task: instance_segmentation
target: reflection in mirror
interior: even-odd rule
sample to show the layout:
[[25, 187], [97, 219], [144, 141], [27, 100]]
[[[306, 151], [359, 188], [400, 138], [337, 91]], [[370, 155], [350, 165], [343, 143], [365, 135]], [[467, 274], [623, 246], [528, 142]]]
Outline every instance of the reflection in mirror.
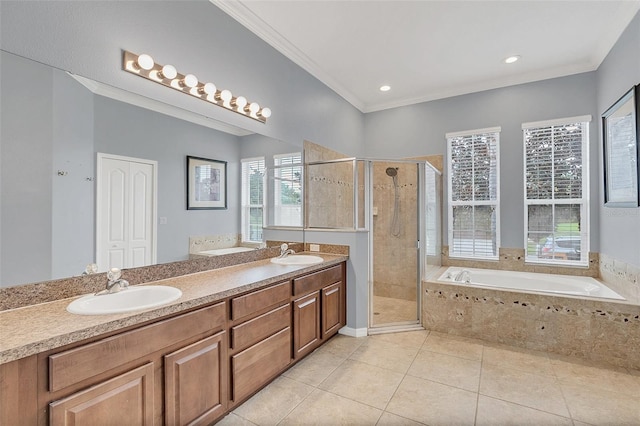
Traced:
[[[157, 198], [148, 205], [155, 210], [147, 227], [139, 227], [139, 220], [128, 227], [124, 218], [107, 232], [113, 245], [117, 239], [157, 228], [157, 237], [151, 243], [157, 249], [157, 263], [188, 260], [191, 251], [245, 245], [252, 249], [270, 235], [265, 235], [253, 244], [244, 244], [241, 237], [241, 159], [262, 156], [273, 164], [274, 156], [299, 152], [302, 148], [263, 136], [245, 132], [227, 133], [206, 126], [207, 118], [181, 110], [181, 114], [194, 116], [188, 121], [157, 112], [176, 108], [164, 104], [149, 109], [125, 103], [86, 88], [101, 85], [81, 78], [75, 79], [66, 72], [0, 50], [1, 107], [0, 164], [0, 287], [4, 287], [80, 275], [88, 264], [96, 262], [96, 243], [106, 231], [96, 229], [96, 195], [105, 178], [97, 175], [97, 153], [115, 157], [124, 157], [131, 163], [141, 160], [157, 163]], [[227, 162], [227, 186], [228, 208], [223, 210], [186, 210], [186, 159], [188, 155]], [[114, 255], [107, 261], [97, 261], [101, 272], [112, 266], [126, 267], [143, 266], [133, 249], [130, 254]], [[286, 235], [287, 241], [303, 241], [302, 230]], [[140, 205], [138, 197], [131, 198], [132, 207]], [[125, 200], [130, 194], [124, 189], [119, 200]], [[126, 253], [126, 247], [134, 247], [130, 240], [119, 253]], [[132, 169], [133, 184], [140, 173]], [[106, 92], [119, 92], [117, 88], [107, 87]], [[120, 184], [128, 187], [124, 176]]]

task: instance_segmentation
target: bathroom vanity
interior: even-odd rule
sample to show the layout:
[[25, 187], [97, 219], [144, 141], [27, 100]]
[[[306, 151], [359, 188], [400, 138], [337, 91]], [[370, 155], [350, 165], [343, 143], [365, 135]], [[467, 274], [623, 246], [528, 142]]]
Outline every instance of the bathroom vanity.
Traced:
[[[103, 423], [99, 419], [107, 419], [110, 424], [154, 424], [159, 425], [210, 424], [247, 399], [288, 368], [325, 342], [346, 324], [345, 256], [323, 255], [324, 262], [310, 267], [285, 267], [262, 261], [165, 280], [163, 284], [175, 286], [183, 291], [183, 297], [172, 305], [145, 313], [88, 317], [69, 314], [64, 309], [69, 300], [58, 301], [0, 313], [0, 322], [15, 320], [21, 315], [40, 315], [32, 329], [32, 343], [23, 335], [21, 344], [1, 352], [3, 362], [0, 366], [0, 424], [74, 425]], [[36, 327], [52, 321], [73, 321], [63, 333], [52, 339], [38, 340]]]

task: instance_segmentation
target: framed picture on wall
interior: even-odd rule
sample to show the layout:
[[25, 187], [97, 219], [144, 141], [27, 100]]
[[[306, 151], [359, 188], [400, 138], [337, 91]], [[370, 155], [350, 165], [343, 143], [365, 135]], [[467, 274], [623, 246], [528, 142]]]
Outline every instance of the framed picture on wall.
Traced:
[[187, 156], [187, 210], [227, 209], [227, 162], [191, 156]]
[[640, 85], [636, 85], [627, 92], [606, 111], [602, 116], [603, 141], [604, 145], [604, 201], [606, 207], [640, 207], [639, 185], [640, 177], [639, 163], [640, 159], [640, 152], [638, 140], [640, 139], [640, 121], [638, 115], [640, 100]]

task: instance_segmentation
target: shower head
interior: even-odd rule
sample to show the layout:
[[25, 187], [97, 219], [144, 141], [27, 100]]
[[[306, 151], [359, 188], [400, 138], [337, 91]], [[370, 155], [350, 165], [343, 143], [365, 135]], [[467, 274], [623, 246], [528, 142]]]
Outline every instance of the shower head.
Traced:
[[396, 177], [398, 172], [398, 168], [388, 167], [386, 170], [386, 174], [391, 177]]

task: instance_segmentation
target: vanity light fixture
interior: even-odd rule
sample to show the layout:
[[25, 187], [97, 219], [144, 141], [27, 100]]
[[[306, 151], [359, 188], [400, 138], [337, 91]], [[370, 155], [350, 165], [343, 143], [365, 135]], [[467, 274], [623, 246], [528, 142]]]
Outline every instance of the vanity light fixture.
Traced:
[[263, 123], [273, 114], [269, 108], [262, 107], [256, 102], [250, 102], [243, 96], [234, 96], [230, 90], [219, 90], [212, 82], [201, 83], [194, 74], [180, 74], [173, 65], [161, 65], [155, 62], [153, 58], [147, 54], [138, 55], [127, 51], [123, 51], [123, 70], [195, 97], [230, 110]]

